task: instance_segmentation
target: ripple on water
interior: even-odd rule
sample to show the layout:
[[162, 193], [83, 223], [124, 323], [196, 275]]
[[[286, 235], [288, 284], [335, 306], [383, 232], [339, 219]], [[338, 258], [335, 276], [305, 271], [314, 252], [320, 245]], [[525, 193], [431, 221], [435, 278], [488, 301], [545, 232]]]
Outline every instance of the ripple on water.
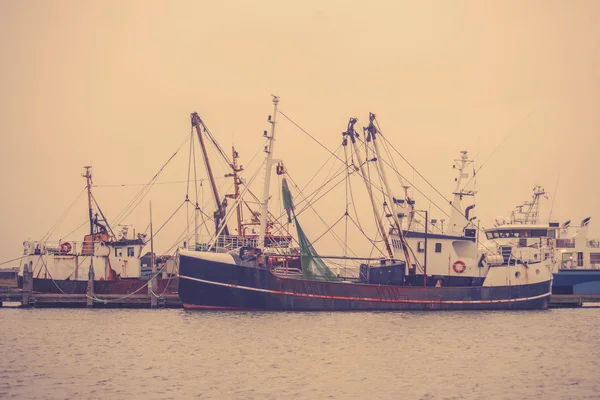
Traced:
[[600, 358], [600, 308], [536, 312], [308, 313], [187, 312], [180, 310], [38, 310], [0, 309], [0, 397], [48, 399], [82, 398], [157, 399], [173, 398], [308, 399], [389, 399], [408, 398], [429, 399], [600, 398], [600, 374], [597, 369]]

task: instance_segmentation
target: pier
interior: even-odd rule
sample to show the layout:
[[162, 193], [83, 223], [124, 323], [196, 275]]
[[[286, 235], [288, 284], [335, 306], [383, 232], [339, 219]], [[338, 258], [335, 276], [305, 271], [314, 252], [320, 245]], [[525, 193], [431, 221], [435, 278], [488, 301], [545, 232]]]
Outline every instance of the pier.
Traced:
[[25, 268], [23, 276], [23, 289], [19, 288], [16, 279], [0, 279], [0, 308], [5, 303], [19, 303], [21, 307], [58, 308], [182, 308], [182, 304], [177, 294], [167, 293], [158, 296], [151, 288], [147, 293], [123, 294], [94, 294], [93, 290], [85, 294], [38, 293], [33, 291], [33, 277], [30, 269]]
[[570, 308], [581, 307], [585, 303], [600, 303], [600, 295], [570, 294], [564, 295], [552, 295], [550, 301], [549, 308]]

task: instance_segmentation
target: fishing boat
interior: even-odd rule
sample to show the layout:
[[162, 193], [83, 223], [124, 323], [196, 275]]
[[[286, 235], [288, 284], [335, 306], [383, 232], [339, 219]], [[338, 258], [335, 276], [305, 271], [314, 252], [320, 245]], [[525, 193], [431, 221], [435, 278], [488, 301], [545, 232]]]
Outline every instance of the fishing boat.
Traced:
[[[330, 310], [394, 310], [531, 309], [544, 309], [548, 306], [552, 277], [546, 260], [521, 260], [518, 254], [512, 254], [505, 260], [489, 246], [484, 253], [480, 251], [470, 227], [461, 226], [462, 235], [431, 234], [425, 229], [422, 239], [442, 240], [452, 248], [457, 258], [444, 260], [430, 259], [422, 266], [409, 244], [408, 239], [419, 239], [416, 232], [405, 230], [400, 219], [406, 217], [401, 211], [401, 202], [393, 196], [385, 174], [385, 166], [380, 162], [377, 169], [383, 182], [384, 203], [379, 205], [375, 200], [365, 166], [366, 162], [382, 160], [377, 143], [380, 133], [373, 123], [375, 116], [371, 113], [369, 127], [365, 129], [365, 141], [371, 142], [375, 153], [372, 158], [361, 158], [356, 140], [359, 136], [354, 130], [355, 119], [351, 119], [344, 135], [344, 148], [351, 142], [355, 150], [353, 156], [356, 161], [346, 167], [359, 171], [366, 184], [379, 234], [385, 243], [387, 256], [368, 260], [361, 265], [358, 279], [345, 279], [332, 272], [325, 262], [326, 257], [320, 257], [302, 229], [296, 213], [290, 189], [284, 176], [282, 183], [282, 196], [289, 222], [296, 225], [300, 254], [278, 254], [275, 248], [269, 246], [266, 218], [269, 200], [269, 184], [272, 171], [275, 129], [279, 98], [273, 96], [274, 113], [269, 118], [271, 129], [265, 149], [265, 182], [259, 233], [257, 244], [227, 251], [219, 251], [211, 245], [200, 250], [180, 249], [179, 254], [179, 295], [185, 309], [265, 310], [321, 311]], [[468, 267], [464, 260], [477, 260], [486, 267], [483, 279], [449, 279], [440, 276], [440, 271], [454, 270], [462, 278]], [[381, 205], [392, 220], [392, 226], [387, 231], [381, 217]], [[394, 254], [389, 235], [393, 233], [400, 255]], [[423, 249], [424, 256], [432, 254], [430, 246]], [[290, 265], [300, 259], [300, 268]], [[285, 175], [285, 168], [278, 168], [277, 172]], [[484, 262], [487, 257], [493, 262]]]
[[[168, 257], [156, 257], [151, 252], [142, 253], [148, 241], [145, 233], [130, 234], [128, 226], [122, 226], [117, 236], [104, 216], [92, 193], [92, 167], [86, 166], [82, 175], [86, 180], [86, 189], [88, 202], [89, 234], [83, 236], [83, 240], [63, 240], [56, 242], [45, 240], [34, 241], [28, 240], [23, 243], [24, 255], [19, 273], [19, 283], [22, 288], [23, 272], [26, 267], [33, 273], [33, 291], [40, 293], [75, 294], [85, 294], [89, 292], [88, 284], [93, 281], [93, 294], [128, 294], [140, 291], [144, 287], [148, 285], [149, 279], [155, 278], [157, 293], [176, 292], [177, 283], [174, 274], [174, 261]], [[160, 275], [151, 273], [153, 260], [156, 264], [156, 271], [160, 271]]]
[[508, 218], [496, 218], [496, 227], [485, 230], [488, 239], [501, 243], [503, 247], [508, 246], [519, 250], [522, 254], [531, 253], [535, 255], [537, 251], [543, 250], [539, 257], [552, 258], [553, 283], [552, 294], [577, 294], [581, 295], [600, 294], [600, 239], [592, 239], [588, 237], [590, 217], [583, 219], [577, 226], [572, 226], [570, 219], [562, 224], [556, 221], [541, 222], [539, 216], [540, 201], [547, 196], [542, 186], [535, 185], [532, 199], [516, 207]]

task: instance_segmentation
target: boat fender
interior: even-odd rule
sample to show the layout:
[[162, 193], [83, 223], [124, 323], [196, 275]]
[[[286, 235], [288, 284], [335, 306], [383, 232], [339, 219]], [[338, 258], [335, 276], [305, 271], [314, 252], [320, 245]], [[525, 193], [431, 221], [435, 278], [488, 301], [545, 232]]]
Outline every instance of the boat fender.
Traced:
[[464, 272], [466, 268], [466, 265], [463, 261], [459, 260], [458, 260], [453, 263], [453, 268], [456, 273], [462, 273]]

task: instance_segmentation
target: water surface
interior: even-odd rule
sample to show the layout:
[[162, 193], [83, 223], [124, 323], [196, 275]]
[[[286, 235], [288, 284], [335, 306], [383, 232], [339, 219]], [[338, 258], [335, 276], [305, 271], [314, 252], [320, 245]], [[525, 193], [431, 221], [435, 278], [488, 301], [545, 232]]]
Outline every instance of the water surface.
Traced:
[[507, 312], [358, 312], [336, 313], [236, 312], [190, 312], [179, 310], [0, 309], [0, 398], [37, 399], [439, 399], [600, 399], [600, 308]]

